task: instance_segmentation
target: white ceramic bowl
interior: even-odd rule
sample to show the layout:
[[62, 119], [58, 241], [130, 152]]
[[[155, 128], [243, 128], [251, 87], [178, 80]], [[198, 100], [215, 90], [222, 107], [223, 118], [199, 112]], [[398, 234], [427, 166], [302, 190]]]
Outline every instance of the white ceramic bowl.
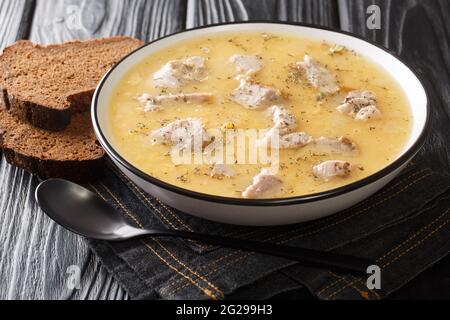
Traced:
[[[429, 107], [425, 90], [415, 73], [403, 62], [384, 48], [345, 32], [314, 26], [302, 24], [258, 22], [243, 22], [202, 27], [181, 32], [159, 39], [144, 46], [131, 53], [111, 69], [99, 83], [92, 102], [92, 115], [94, 128], [99, 141], [107, 153], [124, 174], [137, 184], [140, 188], [171, 206], [190, 214], [203, 218], [220, 222], [245, 225], [278, 225], [295, 223], [320, 218], [350, 207], [373, 194], [393, 179], [416, 154], [424, 142], [426, 130], [429, 126]], [[352, 49], [383, 67], [399, 83], [406, 94], [412, 110], [412, 133], [401, 154], [387, 167], [363, 179], [339, 188], [319, 193], [289, 198], [259, 200], [221, 197], [186, 190], [159, 180], [141, 171], [119, 154], [110, 138], [107, 117], [110, 96], [113, 90], [124, 75], [135, 65], [153, 53], [181, 41], [205, 35], [213, 36], [219, 33], [240, 31], [286, 33], [337, 43]]]

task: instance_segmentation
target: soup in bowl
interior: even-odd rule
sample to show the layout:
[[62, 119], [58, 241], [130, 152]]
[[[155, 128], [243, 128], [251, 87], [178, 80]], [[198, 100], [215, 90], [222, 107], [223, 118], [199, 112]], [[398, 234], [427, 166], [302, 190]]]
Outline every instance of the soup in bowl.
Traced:
[[273, 23], [236, 23], [189, 30], [153, 42], [135, 51], [116, 65], [102, 80], [95, 94], [92, 111], [95, 130], [101, 144], [123, 173], [143, 189], [174, 207], [194, 215], [221, 222], [255, 225], [286, 224], [314, 219], [344, 209], [371, 195], [392, 179], [416, 153], [423, 141], [428, 115], [426, 94], [419, 80], [407, 66], [384, 49], [345, 33], [308, 26]]

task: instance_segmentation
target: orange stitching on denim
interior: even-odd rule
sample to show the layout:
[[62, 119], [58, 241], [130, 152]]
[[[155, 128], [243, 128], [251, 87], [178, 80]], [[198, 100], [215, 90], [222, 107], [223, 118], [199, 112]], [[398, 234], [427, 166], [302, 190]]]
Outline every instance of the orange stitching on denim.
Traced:
[[[317, 233], [339, 224], [346, 221], [351, 218], [378, 206], [379, 205], [391, 199], [399, 194], [403, 192], [418, 181], [423, 179], [433, 173], [430, 173], [418, 178], [407, 185], [395, 193], [392, 194], [373, 204], [360, 210], [355, 212], [351, 215], [345, 217], [339, 221], [322, 227], [314, 231], [304, 234], [294, 236], [289, 239], [277, 243], [284, 243], [300, 238]], [[273, 240], [280, 237], [269, 238], [268, 240]]]
[[[438, 226], [433, 230], [428, 235], [412, 246], [405, 250], [401, 253], [383, 265], [381, 265], [381, 268], [384, 268], [388, 266], [395, 261], [410, 251], [418, 246], [431, 236], [450, 222], [450, 219], [447, 219], [446, 222], [445, 222]], [[427, 225], [417, 232], [415, 233], [419, 234], [427, 229], [447, 213], [448, 213], [450, 209], [447, 209], [444, 213]], [[404, 241], [400, 244], [400, 247], [407, 243], [411, 240], [412, 236], [410, 238]], [[337, 291], [339, 292], [343, 290], [349, 286], [347, 285], [340, 288], [342, 289]], [[377, 262], [381, 260], [382, 259], [377, 259]], [[398, 248], [399, 246], [395, 247]]]
[[[183, 263], [178, 259], [167, 249], [156, 239], [154, 239], [173, 259], [188, 270], [206, 283], [220, 294], [219, 298], [224, 296], [223, 292], [214, 285]], [[143, 227], [134, 215], [131, 214], [131, 213], [115, 195], [110, 191], [108, 187], [101, 183], [102, 187], [109, 193], [125, 213], [129, 216], [143, 228]], [[217, 296], [215, 294], [211, 295], [211, 290], [203, 288], [197, 284], [195, 285], [199, 288], [209, 296], [217, 300]], [[175, 268], [171, 268], [178, 271], [176, 272], [181, 275], [185, 278], [190, 279], [190, 282], [196, 283], [192, 278], [188, 277]], [[164, 263], [170, 267], [171, 265], [159, 255], [155, 252], [154, 252], [159, 258], [163, 260]], [[144, 242], [150, 249], [151, 247], [145, 240]], [[100, 195], [97, 189], [92, 185], [91, 185], [96, 191]]]
[[342, 291], [348, 287], [353, 286], [357, 281], [358, 280], [354, 280], [350, 282], [347, 282], [347, 284], [339, 289], [336, 290], [326, 297], [323, 299], [328, 300], [335, 296]]
[[[341, 277], [337, 277], [337, 279], [328, 285], [324, 288], [322, 288], [318, 293], [317, 291], [317, 295], [319, 295], [326, 290], [331, 288], [335, 286], [343, 280]], [[333, 275], [335, 274], [330, 271], [327, 272], [332, 276], [336, 278], [336, 276]]]
[[[332, 224], [327, 225], [321, 228], [311, 232], [293, 237], [289, 239], [277, 243], [285, 243], [291, 241], [295, 239], [314, 234], [323, 230], [341, 223], [359, 214], [379, 205], [401, 193], [417, 182], [432, 174], [432, 171], [427, 174], [422, 175], [424, 176], [419, 177], [395, 193], [387, 197], [386, 197], [370, 206], [362, 209], [347, 217], [343, 219]], [[267, 240], [273, 240], [279, 237], [274, 237]], [[245, 256], [241, 259], [253, 254], [251, 253]], [[206, 274], [209, 276], [212, 272]], [[228, 265], [233, 263], [233, 262], [226, 264]], [[218, 267], [220, 268], [215, 268], [220, 270], [222, 268]], [[239, 258], [234, 261], [239, 261]], [[428, 171], [425, 169], [421, 171]], [[174, 292], [177, 291], [176, 287]], [[412, 177], [412, 175], [408, 177]], [[354, 281], [352, 284], [353, 285]]]
[[[217, 271], [229, 265], [231, 265], [252, 255], [252, 253], [246, 253], [246, 254], [242, 256], [238, 256], [235, 260], [232, 260], [227, 263], [223, 264], [225, 265], [218, 266], [207, 273], [206, 272], [205, 276], [209, 276], [216, 272]], [[180, 283], [178, 287], [172, 287], [172, 289], [168, 294], [170, 293], [173, 294], [178, 291], [182, 289], [188, 285], [189, 284], [186, 284]]]
[[[143, 200], [155, 210], [159, 213], [158, 215], [172, 227], [175, 229], [179, 229], [156, 207], [134, 183], [119, 170], [118, 170], [113, 167], [110, 169], [117, 174], [118, 174], [129, 183], [133, 190], [139, 194], [141, 199]], [[188, 226], [178, 219], [173, 213], [169, 212], [167, 212], [180, 222], [183, 226], [185, 226], [188, 230], [193, 231], [191, 227]], [[158, 202], [159, 202], [159, 200], [155, 198]], [[164, 208], [166, 208], [165, 205]]]
[[342, 281], [342, 280], [338, 278], [338, 279], [334, 281], [330, 284], [323, 288], [318, 292], [317, 291], [317, 295], [320, 295], [321, 293], [334, 286], [338, 283]]
[[193, 285], [197, 287], [209, 297], [215, 300], [218, 298], [209, 290], [202, 287], [195, 281], [191, 278], [180, 272], [177, 268], [173, 266], [169, 263], [160, 255], [152, 248], [150, 244], [144, 241], [142, 241], [145, 246], [152, 252], [165, 264], [171, 269], [182, 276], [183, 277], [188, 281], [192, 283]]
[[381, 266], [383, 268], [385, 268], [409, 252], [417, 247], [445, 226], [450, 222], [450, 219], [447, 219], [447, 220], [438, 226], [434, 229], [425, 237], [418, 242], [413, 245], [399, 254], [390, 261]]
[[[295, 237], [279, 242], [279, 244], [287, 242], [293, 240], [297, 238], [302, 237], [319, 232], [330, 227], [337, 225], [367, 210], [377, 206], [382, 203], [399, 194], [403, 192], [407, 189], [412, 185], [423, 179], [428, 176], [429, 176], [434, 172], [430, 172], [419, 177], [410, 183], [405, 186], [396, 193], [392, 194], [392, 195], [381, 200], [373, 205], [360, 210], [349, 216], [343, 219], [332, 224], [326, 225], [312, 232], [295, 236]], [[404, 182], [409, 178], [421, 172], [430, 171], [430, 168], [425, 168], [416, 173], [412, 175], [388, 189], [389, 190], [395, 187]], [[212, 270], [214, 271], [222, 269], [225, 265], [222, 265]], [[241, 251], [236, 251], [234, 254], [239, 255]], [[241, 258], [247, 257], [253, 253], [250, 253]], [[269, 238], [268, 240], [275, 239], [279, 237]], [[318, 224], [316, 224], [308, 227], [314, 227]], [[380, 195], [385, 193], [388, 191], [384, 191], [386, 192], [380, 193]], [[299, 230], [297, 229], [289, 233]], [[226, 257], [233, 255], [233, 254], [230, 254]], [[234, 261], [239, 261], [239, 258]], [[208, 276], [211, 272], [207, 274]], [[226, 265], [232, 264], [230, 263]], [[176, 282], [175, 280], [172, 282]]]
[[181, 265], [206, 283], [211, 287], [216, 290], [219, 294], [221, 298], [224, 298], [225, 295], [224, 294], [220, 289], [205, 278], [194, 271], [188, 266], [181, 261], [176, 257], [165, 247], [156, 239], [153, 240], [158, 243], [169, 255], [170, 256]]
[[[376, 260], [376, 262], [380, 262], [381, 261], [386, 257], [402, 247], [407, 243], [409, 242], [425, 231], [434, 224], [447, 213], [445, 211], [444, 213], [434, 220], [429, 224], [423, 228], [416, 232], [406, 240], [402, 242], [396, 246], [388, 252]], [[334, 282], [330, 285], [322, 290], [322, 291], [317, 294], [319, 294], [326, 289], [336, 285], [336, 284], [340, 282], [339, 280]]]
[[157, 198], [154, 199], [168, 212], [181, 224], [187, 228], [188, 230], [193, 231], [194, 231], [191, 227], [184, 222], [168, 207], [161, 201]]
[[[341, 223], [359, 214], [377, 206], [382, 203], [392, 198], [406, 190], [408, 187], [415, 183], [419, 180], [423, 179], [428, 176], [432, 174], [433, 173], [428, 173], [418, 178], [391, 195], [384, 198], [370, 206], [364, 208], [347, 217], [343, 218], [342, 220], [338, 221], [333, 224], [328, 225], [311, 232], [293, 237], [289, 239], [283, 241], [278, 243], [284, 243], [307, 236], [318, 233], [319, 232], [328, 229], [328, 228]], [[336, 293], [336, 294], [341, 291], [345, 288], [349, 286], [347, 285], [341, 290]], [[273, 239], [269, 239], [267, 240], [271, 240]]]
[[368, 289], [367, 287], [367, 283], [364, 283], [362, 279], [358, 277], [351, 275], [349, 275], [360, 283], [362, 287], [368, 290], [368, 292], [373, 294], [377, 300], [381, 300], [382, 298], [380, 294], [378, 293], [376, 289]]
[[[399, 259], [401, 257], [421, 244], [426, 240], [432, 236], [434, 234], [441, 229], [450, 222], [450, 219], [447, 219], [447, 220], [433, 230], [428, 235], [418, 242], [401, 253], [390, 261], [381, 266], [381, 268], [384, 268], [388, 266], [392, 263]], [[351, 285], [355, 283], [355, 281], [350, 284], [348, 284], [342, 287], [334, 292], [329, 296], [324, 299], [328, 299], [327, 300], [334, 296], [345, 289]], [[444, 213], [447, 213], [450, 209], [449, 209]]]
[[146, 198], [142, 195], [142, 192], [138, 189], [134, 185], [130, 184], [131, 188], [137, 193], [139, 193], [141, 199], [157, 212], [158, 216], [160, 216], [168, 225], [174, 229], [177, 229], [177, 227], [155, 206]]
[[[192, 228], [183, 221], [171, 210], [163, 203], [157, 198], [154, 198], [167, 212], [183, 226], [190, 231], [194, 231]], [[120, 174], [132, 185], [134, 190], [140, 194], [144, 200], [154, 208], [159, 211], [151, 202], [149, 198], [136, 186], [137, 185], [121, 172], [119, 171]]]
[[[404, 191], [412, 185], [426, 177], [430, 176], [433, 172], [429, 172], [429, 173], [422, 175], [403, 187], [403, 188], [387, 197], [383, 198], [381, 197], [393, 189], [396, 189], [397, 186], [409, 179], [406, 179], [400, 182], [388, 189], [382, 192], [376, 196], [368, 199], [349, 209], [344, 210], [338, 213], [331, 215], [327, 218], [323, 220], [318, 221], [310, 226], [307, 226], [308, 229], [319, 226], [325, 222], [341, 217], [347, 214], [354, 213], [339, 221], [340, 222], [345, 221], [349, 218], [353, 217], [358, 214], [372, 208], [376, 207], [381, 204]], [[303, 229], [298, 228], [288, 232], [288, 234], [297, 232]], [[370, 202], [374, 203], [361, 209], [355, 210]], [[269, 239], [267, 240], [273, 240], [285, 236], [286, 234]], [[323, 226], [317, 230], [324, 230], [321, 228], [325, 227], [330, 226], [330, 224]], [[381, 198], [383, 199], [377, 202], [373, 202], [373, 200]], [[426, 169], [422, 171], [427, 171]], [[412, 177], [413, 175], [409, 176]]]
[[[144, 228], [143, 226], [137, 219], [134, 215], [130, 214], [128, 210], [123, 206], [113, 194], [106, 189], [104, 185], [100, 183], [108, 192], [114, 199], [119, 205], [122, 209], [124, 213], [134, 221], [139, 227]], [[95, 190], [98, 195], [102, 197], [106, 202], [107, 200], [94, 185], [90, 184], [91, 187]]]
[[[354, 285], [358, 282], [360, 282], [363, 286], [364, 287], [365, 286], [361, 279], [360, 279], [356, 277], [352, 277], [356, 280], [351, 281], [353, 282], [348, 282], [346, 281], [346, 285], [345, 285], [339, 289], [336, 290], [328, 296], [323, 299], [328, 300], [330, 299], [345, 289], [351, 286], [354, 290], [355, 289], [363, 298], [371, 300], [370, 299], [365, 297], [362, 293], [364, 292], [359, 289], [357, 289]], [[381, 296], [374, 290], [368, 290], [368, 292], [373, 293], [377, 298], [379, 301], [381, 298]], [[345, 279], [343, 279], [344, 280], [345, 282]]]
[[[362, 278], [351, 275], [347, 275], [355, 280], [356, 280], [355, 286], [353, 287], [364, 299], [371, 300], [370, 298], [370, 294], [373, 294], [377, 300], [381, 300], [381, 296], [379, 294], [376, 290], [377, 289], [371, 289], [367, 288], [367, 283], [364, 283]], [[335, 277], [341, 278], [337, 280], [339, 281], [335, 281], [334, 284], [336, 284], [342, 281], [345, 281], [345, 277], [340, 277], [332, 272], [327, 272], [329, 273]], [[356, 285], [357, 283], [361, 285], [361, 287], [357, 287]], [[367, 293], [367, 297], [366, 298], [365, 293]], [[348, 284], [347, 280], [346, 283]]]
[[[156, 239], [153, 240], [158, 243], [172, 258], [187, 270], [205, 282], [211, 287], [217, 291], [224, 298], [224, 294], [217, 287], [197, 273], [190, 268], [178, 259]], [[130, 215], [132, 215], [131, 214], [122, 203], [106, 186], [102, 184], [102, 185], [105, 189], [115, 200], [121, 207], [126, 212]]]
[[385, 258], [391, 254], [396, 251], [404, 245], [412, 240], [425, 231], [443, 217], [448, 212], [445, 212], [442, 214], [434, 220], [429, 224], [422, 228], [418, 231], [416, 232], [407, 239], [399, 244], [388, 252], [383, 255], [376, 260], [378, 262], [380, 262]]
[[[208, 296], [213, 299], [216, 299], [216, 296], [209, 290], [202, 287], [196, 282], [191, 278], [182, 273], [182, 272], [168, 262], [160, 255], [154, 250], [148, 242], [141, 240], [142, 243], [149, 249], [165, 264], [170, 268], [196, 286]], [[134, 220], [139, 227], [143, 228], [142, 224], [138, 221], [136, 217], [129, 212], [124, 206], [112, 193], [108, 188], [102, 184], [106, 191], [114, 198], [116, 202], [121, 208], [124, 212], [126, 214]], [[107, 200], [96, 187], [91, 184], [90, 185], [102, 199]], [[159, 243], [160, 247], [162, 245]], [[167, 251], [167, 249], [163, 248]]]
[[343, 281], [350, 287], [355, 291], [362, 297], [367, 300], [370, 300], [368, 296], [366, 297], [364, 294], [365, 291], [360, 289], [356, 285], [357, 282], [361, 282], [360, 281], [358, 278], [354, 277], [355, 280], [354, 281], [350, 283], [349, 280], [346, 279], [345, 276], [340, 276], [330, 271], [328, 271], [329, 274], [336, 278], [341, 279], [341, 281]]
[[[206, 268], [218, 263], [227, 258], [231, 256], [236, 254], [236, 252], [241, 252], [239, 251], [233, 251], [228, 254], [223, 256], [216, 260], [214, 260], [207, 264], [197, 269], [199, 271], [206, 269]], [[162, 292], [163, 292], [170, 289], [172, 287], [177, 283], [183, 280], [179, 279], [174, 279], [165, 286], [161, 291]], [[222, 265], [220, 266], [216, 266], [215, 268], [210, 270], [209, 273], [206, 273], [205, 276], [209, 276], [212, 272], [223, 267]]]

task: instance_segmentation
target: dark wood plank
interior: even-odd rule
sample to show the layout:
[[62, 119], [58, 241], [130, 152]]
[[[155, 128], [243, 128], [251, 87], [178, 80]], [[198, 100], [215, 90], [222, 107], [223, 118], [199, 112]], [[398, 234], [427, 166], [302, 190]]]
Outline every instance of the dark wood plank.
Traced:
[[97, 0], [93, 1], [71, 0], [38, 0], [36, 9], [34, 22], [31, 35], [31, 39], [44, 43], [53, 43], [62, 42], [72, 39], [88, 39], [114, 35], [129, 35], [148, 41], [176, 31], [184, 27], [185, 7], [183, 0], [166, 1], [162, 0]]
[[0, 51], [9, 44], [19, 39], [27, 38], [32, 18], [32, 12], [34, 9], [34, 1], [30, 0], [19, 0], [15, 1], [5, 0], [0, 0]]
[[329, 26], [337, 27], [339, 24], [337, 12], [337, 2], [333, 0], [260, 0], [256, 1], [252, 0], [188, 0], [188, 9], [186, 23], [187, 28], [191, 28], [197, 26], [223, 22], [254, 20], [278, 20], [300, 22], [312, 23]]
[[[343, 28], [376, 41], [399, 53], [414, 66], [425, 78], [431, 98], [435, 128], [422, 155], [436, 154], [438, 161], [431, 157], [432, 165], [443, 170], [449, 170], [448, 125], [449, 121], [448, 104], [450, 97], [449, 90], [442, 84], [449, 84], [450, 57], [447, 53], [449, 48], [450, 23], [444, 19], [443, 12], [450, 12], [449, 2], [442, 0], [429, 1], [417, 0], [365, 0], [361, 1], [339, 0], [339, 17], [335, 14], [336, 0], [262, 0], [188, 0], [186, 26], [191, 27], [218, 22], [263, 19], [271, 19], [308, 22], [337, 27], [340, 21]], [[31, 191], [38, 181], [20, 170], [11, 167], [2, 160], [0, 167], [0, 259], [0, 299], [40, 299], [45, 298], [102, 299], [127, 298], [126, 294], [100, 265], [96, 257], [91, 254], [83, 240], [63, 230], [47, 219], [34, 203]], [[34, 40], [44, 43], [59, 42], [76, 38], [84, 39], [115, 34], [127, 34], [150, 40], [184, 27], [183, 15], [185, 8], [183, 1], [139, 1], [101, 0], [92, 1], [70, 0], [38, 0], [31, 36]], [[19, 38], [28, 37], [34, 1], [26, 0], [13, 1], [0, 0], [0, 47]], [[379, 4], [382, 14], [382, 30], [370, 30], [365, 27], [367, 6], [372, 3]], [[71, 265], [78, 265], [83, 272], [80, 290], [71, 290], [66, 287], [67, 269]]]
[[[18, 246], [24, 247], [29, 245], [29, 243], [19, 243], [21, 231], [16, 233], [15, 226], [22, 221], [28, 225], [31, 221], [28, 220], [28, 216], [21, 213], [22, 206], [15, 207], [12, 198], [16, 194], [20, 203], [24, 203], [28, 201], [29, 195], [27, 192], [17, 192], [24, 190], [31, 182], [31, 178], [27, 175], [23, 175], [20, 171], [8, 168], [2, 159], [0, 166], [0, 262], [0, 299], [6, 299], [20, 297], [19, 288], [15, 288], [16, 281], [21, 275], [16, 272], [22, 261], [15, 262], [16, 258], [21, 255], [16, 252], [9, 250]], [[0, 0], [0, 36], [0, 50], [17, 40], [27, 38], [35, 1], [20, 0], [16, 1]], [[28, 229], [24, 226], [22, 233]]]
[[[98, 259], [89, 250], [85, 240], [63, 229], [47, 218], [34, 202], [33, 192], [38, 180], [21, 170], [11, 167], [2, 160], [0, 168], [0, 262], [0, 299], [128, 299], [127, 295], [101, 265]], [[147, 41], [175, 31], [184, 26], [185, 6], [182, 0], [171, 1], [157, 0], [97, 0], [93, 1], [71, 0], [38, 0], [31, 28], [30, 40], [40, 43], [53, 43], [76, 39], [86, 39], [114, 35], [131, 35]], [[19, 13], [17, 18], [9, 17], [14, 10], [11, 3], [17, 3], [16, 8], [23, 7], [26, 1], [6, 1], [0, 1], [0, 17], [5, 16], [11, 24], [6, 31], [0, 33], [0, 39], [15, 41], [14, 30], [26, 29]], [[81, 287], [78, 291], [67, 286], [68, 268], [73, 264], [81, 269]], [[1, 28], [7, 24], [2, 22]]]
[[[339, 9], [342, 28], [360, 35], [384, 45], [404, 58], [420, 75], [428, 92], [432, 113], [432, 132], [419, 156], [421, 160], [428, 162], [431, 167], [442, 172], [449, 172], [450, 154], [450, 132], [449, 128], [450, 118], [450, 91], [448, 85], [450, 77], [450, 23], [447, 16], [450, 11], [450, 2], [446, 0], [436, 0], [432, 1], [416, 0], [365, 0], [361, 1], [339, 0]], [[381, 29], [370, 29], [366, 28], [366, 20], [369, 16], [366, 12], [368, 6], [373, 4], [378, 5], [381, 10]]]

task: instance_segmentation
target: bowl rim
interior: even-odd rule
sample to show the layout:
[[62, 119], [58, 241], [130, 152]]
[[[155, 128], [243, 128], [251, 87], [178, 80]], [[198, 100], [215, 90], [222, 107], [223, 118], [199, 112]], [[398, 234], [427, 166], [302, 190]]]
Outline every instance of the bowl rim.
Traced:
[[[283, 206], [292, 205], [327, 199], [351, 192], [370, 184], [384, 177], [398, 169], [415, 155], [423, 145], [430, 129], [430, 108], [429, 97], [421, 76], [402, 58], [395, 53], [383, 46], [360, 36], [340, 29], [307, 23], [296, 22], [253, 20], [249, 21], [228, 22], [206, 25], [178, 31], [149, 42], [131, 52], [118, 61], [103, 77], [100, 81], [96, 89], [92, 100], [91, 111], [92, 119], [94, 130], [100, 143], [110, 157], [138, 177], [148, 182], [166, 190], [180, 195], [205, 201], [233, 205], [256, 206]], [[411, 71], [418, 80], [424, 90], [426, 101], [426, 116], [425, 123], [417, 139], [413, 143], [402, 155], [382, 169], [364, 178], [343, 186], [325, 191], [316, 193], [284, 198], [251, 199], [227, 197], [208, 194], [194, 191], [176, 186], [158, 179], [144, 172], [133, 165], [125, 159], [114, 149], [105, 136], [100, 126], [98, 118], [97, 109], [99, 96], [102, 89], [112, 72], [125, 60], [136, 52], [159, 41], [179, 34], [201, 29], [224, 26], [225, 25], [237, 25], [239, 24], [277, 24], [304, 27], [334, 32], [346, 35], [361, 40], [379, 48], [395, 58]]]

